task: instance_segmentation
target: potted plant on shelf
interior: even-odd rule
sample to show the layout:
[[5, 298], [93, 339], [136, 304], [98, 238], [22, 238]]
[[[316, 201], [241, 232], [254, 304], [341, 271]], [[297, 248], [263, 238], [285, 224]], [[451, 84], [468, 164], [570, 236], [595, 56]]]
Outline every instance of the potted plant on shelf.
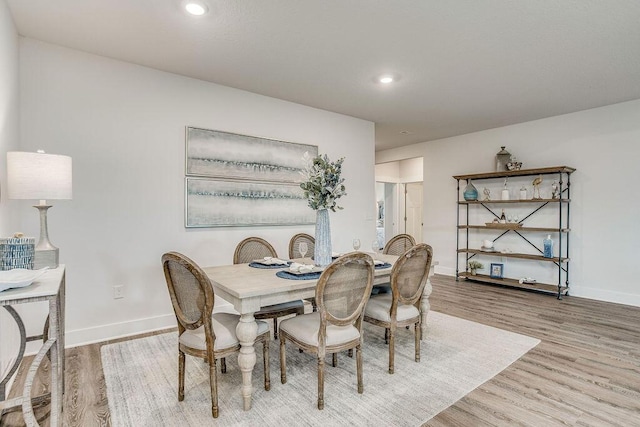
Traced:
[[482, 269], [484, 268], [483, 264], [478, 261], [473, 260], [468, 262], [468, 267], [470, 270], [471, 275], [476, 275], [476, 270], [478, 269]]

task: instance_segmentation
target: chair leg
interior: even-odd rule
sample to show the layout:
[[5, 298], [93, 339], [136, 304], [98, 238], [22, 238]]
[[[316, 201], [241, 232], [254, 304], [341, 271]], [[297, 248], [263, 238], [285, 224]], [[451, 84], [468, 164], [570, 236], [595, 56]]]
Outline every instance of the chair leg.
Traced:
[[263, 341], [263, 354], [264, 376], [264, 386], [265, 390], [270, 391], [270, 372], [269, 349], [269, 345], [270, 337], [266, 337]]
[[274, 340], [277, 340], [278, 338], [278, 326], [277, 317], [275, 317], [273, 318], [274, 328]]
[[393, 374], [394, 372], [394, 360], [395, 338], [395, 331], [392, 327], [389, 332], [389, 374]]
[[226, 362], [226, 358], [221, 358], [221, 373], [223, 374], [227, 372]]
[[333, 367], [337, 367], [337, 353], [332, 353], [332, 365]]
[[210, 384], [212, 404], [212, 414], [213, 418], [218, 418], [219, 412], [218, 401], [217, 378], [217, 371], [216, 373], [217, 366], [215, 357], [211, 356], [210, 359], [209, 368]]
[[178, 388], [178, 401], [184, 401], [184, 391], [185, 369], [185, 353], [179, 350], [178, 365], [178, 374], [179, 378], [178, 379], [179, 383]]
[[420, 323], [416, 323], [415, 326], [415, 360], [416, 362], [420, 362], [420, 350], [421, 332]]
[[324, 407], [324, 380], [325, 360], [325, 356], [319, 354], [318, 357], [318, 400], [317, 405], [319, 410], [322, 410]]
[[285, 338], [282, 334], [280, 337], [280, 362], [281, 380], [281, 384], [285, 384], [287, 380], [286, 375], [286, 355], [285, 342]]
[[358, 389], [358, 393], [361, 394], [363, 393], [363, 374], [362, 357], [361, 344], [359, 344], [356, 348], [356, 357], [357, 375]]

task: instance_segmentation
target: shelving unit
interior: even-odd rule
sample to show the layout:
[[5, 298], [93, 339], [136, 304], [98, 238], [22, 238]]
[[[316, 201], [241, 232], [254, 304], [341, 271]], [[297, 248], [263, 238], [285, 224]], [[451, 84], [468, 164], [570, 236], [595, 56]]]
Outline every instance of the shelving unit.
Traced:
[[[576, 169], [566, 166], [553, 167], [452, 176], [457, 180], [457, 235], [456, 280], [463, 278], [471, 281], [494, 284], [555, 294], [559, 300], [569, 292], [569, 277], [570, 193], [570, 176]], [[461, 181], [467, 182], [463, 188], [471, 181], [493, 180], [502, 178], [535, 176], [555, 174], [560, 197], [522, 200], [463, 200], [461, 190]], [[508, 258], [548, 263], [549, 267], [557, 269], [557, 283], [545, 283], [521, 284], [517, 278], [496, 278], [480, 274], [472, 275], [468, 265], [469, 261], [480, 255], [482, 256]], [[491, 252], [476, 248], [470, 247], [470, 235], [474, 236], [492, 231], [497, 235], [491, 239], [495, 242], [509, 233], [519, 236], [521, 241], [528, 244], [526, 248], [533, 250], [534, 254], [524, 252]], [[470, 224], [470, 210], [480, 207], [485, 208], [494, 218], [500, 218], [499, 210], [505, 207], [515, 205], [529, 207], [531, 211], [517, 222], [506, 224]], [[550, 258], [544, 257], [541, 245], [531, 242], [530, 233], [544, 233], [557, 235], [556, 257]], [[544, 206], [557, 210], [557, 220], [548, 226], [527, 226], [526, 222], [540, 211]]]

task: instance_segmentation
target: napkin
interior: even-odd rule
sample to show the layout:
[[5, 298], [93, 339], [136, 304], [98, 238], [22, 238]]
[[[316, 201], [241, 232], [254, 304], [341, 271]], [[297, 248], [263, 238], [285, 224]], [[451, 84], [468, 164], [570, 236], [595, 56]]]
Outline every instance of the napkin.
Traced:
[[263, 263], [269, 265], [286, 265], [287, 263], [288, 262], [277, 258], [269, 257], [264, 257], [264, 259]]
[[313, 271], [315, 267], [314, 265], [310, 265], [298, 263], [295, 262], [290, 265], [289, 270], [293, 272], [306, 273], [314, 272]]

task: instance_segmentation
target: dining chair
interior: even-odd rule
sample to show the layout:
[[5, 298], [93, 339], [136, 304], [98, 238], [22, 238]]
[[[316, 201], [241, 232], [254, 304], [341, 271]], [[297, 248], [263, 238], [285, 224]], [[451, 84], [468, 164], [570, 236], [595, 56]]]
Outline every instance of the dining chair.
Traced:
[[[315, 245], [315, 238], [309, 234], [303, 233], [298, 233], [291, 238], [289, 244], [289, 259], [301, 258], [303, 257], [299, 249], [300, 243], [307, 243], [308, 250], [304, 257], [312, 257], [314, 253]], [[315, 298], [312, 297], [305, 299], [311, 303], [313, 311], [317, 311], [317, 307], [315, 302]]]
[[[235, 249], [233, 261], [234, 264], [249, 263], [256, 259], [261, 259], [265, 257], [270, 257], [277, 258], [277, 254], [272, 245], [262, 238], [256, 237], [250, 237], [241, 241]], [[273, 319], [274, 329], [274, 339], [278, 339], [278, 318], [281, 317], [294, 314], [298, 315], [304, 313], [304, 303], [300, 300], [261, 307], [260, 311], [254, 313], [255, 319]]]
[[[213, 313], [215, 295], [210, 280], [200, 267], [186, 256], [176, 252], [167, 252], [162, 257], [163, 269], [178, 326], [178, 401], [184, 401], [185, 365], [185, 354], [204, 359], [209, 365], [209, 375], [212, 404], [212, 416], [217, 419], [219, 413], [216, 360], [221, 358], [221, 372], [226, 372], [225, 358], [240, 350], [240, 344], [236, 335], [236, 329], [240, 316], [228, 313]], [[261, 342], [263, 346], [264, 380], [264, 390], [270, 390], [269, 355], [270, 334], [268, 326], [265, 322], [258, 321], [258, 328], [256, 342]]]
[[375, 325], [385, 328], [385, 341], [388, 336], [389, 354], [389, 373], [394, 374], [394, 357], [396, 330], [400, 327], [414, 325], [415, 335], [415, 361], [420, 362], [421, 318], [420, 307], [432, 260], [433, 254], [431, 246], [424, 244], [417, 244], [402, 254], [395, 263], [391, 272], [391, 293], [371, 297], [365, 309], [364, 320]]
[[[399, 256], [407, 250], [415, 245], [415, 240], [411, 235], [405, 234], [399, 234], [390, 239], [384, 247], [382, 253]], [[391, 287], [390, 282], [385, 282], [374, 287], [372, 294], [372, 296], [382, 294], [391, 293]], [[387, 342], [388, 330], [385, 333], [385, 342]]]
[[315, 297], [319, 311], [282, 320], [280, 330], [280, 355], [281, 383], [286, 384], [286, 341], [290, 340], [300, 349], [317, 355], [318, 396], [317, 405], [318, 409], [324, 409], [324, 376], [326, 355], [350, 349], [356, 348], [357, 388], [359, 394], [363, 393], [362, 354], [363, 335], [362, 330], [363, 313], [373, 284], [374, 264], [370, 255], [363, 253], [351, 253], [341, 257], [325, 268], [317, 282]]
[[390, 239], [384, 247], [383, 250], [383, 254], [387, 254], [399, 256], [406, 251], [412, 247], [416, 245], [415, 239], [411, 235], [407, 234], [399, 234]]
[[302, 258], [302, 255], [299, 249], [299, 245], [303, 242], [307, 243], [308, 250], [305, 256], [311, 256], [314, 254], [315, 244], [315, 238], [309, 234], [303, 233], [298, 233], [291, 238], [289, 244], [289, 259]]

